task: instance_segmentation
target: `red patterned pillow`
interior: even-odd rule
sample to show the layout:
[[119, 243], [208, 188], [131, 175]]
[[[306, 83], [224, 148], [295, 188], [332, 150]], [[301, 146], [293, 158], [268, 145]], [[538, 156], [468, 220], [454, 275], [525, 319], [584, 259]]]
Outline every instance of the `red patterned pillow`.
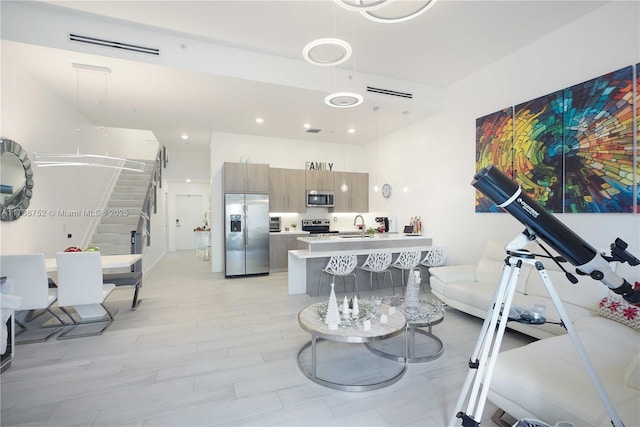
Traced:
[[600, 300], [599, 309], [599, 314], [604, 317], [611, 319], [630, 327], [636, 330], [640, 331], [640, 307], [626, 302], [620, 295], [612, 294]]

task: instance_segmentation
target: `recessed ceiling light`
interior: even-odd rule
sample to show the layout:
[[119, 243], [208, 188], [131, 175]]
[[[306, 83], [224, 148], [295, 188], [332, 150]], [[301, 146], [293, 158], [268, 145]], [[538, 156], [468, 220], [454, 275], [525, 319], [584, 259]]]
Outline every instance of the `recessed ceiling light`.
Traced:
[[352, 49], [350, 44], [343, 40], [335, 38], [323, 38], [312, 41], [303, 48], [303, 58], [308, 62], [315, 65], [324, 66], [332, 66], [344, 63], [352, 56]]
[[305, 129], [309, 129], [311, 126], [311, 124], [307, 123], [306, 123], [303, 125]]
[[191, 179], [186, 179], [187, 184], [188, 183], [191, 183]]
[[256, 118], [256, 123], [260, 123], [259, 124], [264, 122], [264, 119], [260, 117]]
[[181, 139], [185, 141], [189, 139], [189, 136], [186, 134], [182, 134], [181, 137]]
[[355, 129], [353, 128], [349, 128], [348, 131], [348, 133], [352, 134], [355, 133]]
[[342, 108], [347, 108], [354, 107], [361, 104], [363, 101], [363, 97], [359, 94], [347, 92], [339, 92], [328, 95], [325, 99], [325, 103], [331, 107]]

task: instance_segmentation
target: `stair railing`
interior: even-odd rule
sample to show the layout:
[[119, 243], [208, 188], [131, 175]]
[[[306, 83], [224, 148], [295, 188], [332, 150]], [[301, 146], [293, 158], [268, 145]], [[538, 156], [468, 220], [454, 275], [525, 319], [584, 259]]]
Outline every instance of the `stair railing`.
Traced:
[[[167, 166], [164, 158], [166, 157], [166, 148], [162, 145], [159, 149], [155, 159], [149, 183], [136, 229], [131, 231], [131, 254], [142, 254], [144, 246], [150, 246], [151, 242], [151, 214], [157, 213], [157, 189], [162, 187], [162, 168]], [[142, 271], [142, 261], [140, 260], [131, 266], [131, 272]]]

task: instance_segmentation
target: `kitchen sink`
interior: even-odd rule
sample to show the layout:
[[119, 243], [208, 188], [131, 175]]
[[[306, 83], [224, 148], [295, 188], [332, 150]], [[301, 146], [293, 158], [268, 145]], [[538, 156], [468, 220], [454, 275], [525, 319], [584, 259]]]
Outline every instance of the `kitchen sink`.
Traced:
[[340, 238], [347, 239], [356, 239], [369, 238], [374, 237], [370, 235], [360, 236], [362, 235], [348, 235], [346, 236], [339, 236]]

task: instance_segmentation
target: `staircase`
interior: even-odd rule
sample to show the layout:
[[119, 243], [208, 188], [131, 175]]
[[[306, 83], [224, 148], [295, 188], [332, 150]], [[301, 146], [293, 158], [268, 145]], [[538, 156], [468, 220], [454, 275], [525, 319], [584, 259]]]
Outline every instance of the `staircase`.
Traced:
[[105, 215], [101, 217], [91, 240], [91, 245], [99, 248], [101, 253], [106, 255], [131, 254], [131, 232], [136, 230], [140, 217], [154, 169], [155, 161], [137, 160], [145, 163], [144, 173], [122, 170], [108, 201], [105, 210]]

